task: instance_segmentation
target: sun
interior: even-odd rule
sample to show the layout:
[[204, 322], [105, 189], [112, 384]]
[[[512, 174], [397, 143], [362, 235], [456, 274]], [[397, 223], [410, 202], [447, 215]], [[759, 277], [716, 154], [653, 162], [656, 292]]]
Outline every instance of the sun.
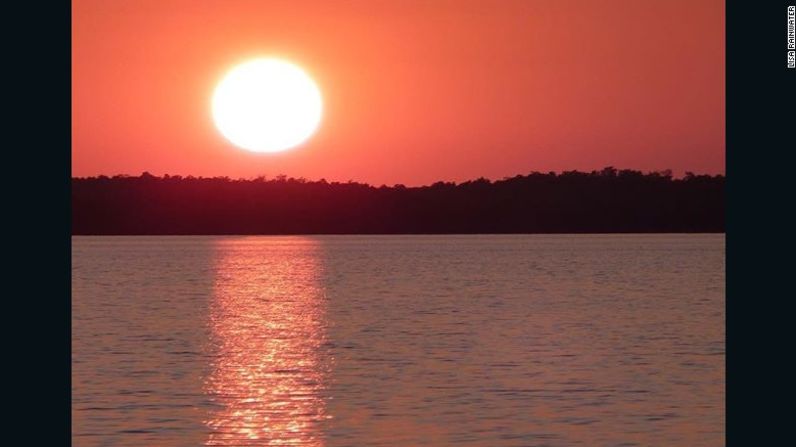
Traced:
[[279, 152], [296, 146], [306, 141], [316, 130], [320, 123], [323, 109], [321, 93], [315, 82], [301, 68], [284, 60], [273, 58], [258, 58], [243, 63], [230, 70], [215, 88], [212, 99], [212, 113], [214, 121], [221, 134], [236, 146], [255, 152]]

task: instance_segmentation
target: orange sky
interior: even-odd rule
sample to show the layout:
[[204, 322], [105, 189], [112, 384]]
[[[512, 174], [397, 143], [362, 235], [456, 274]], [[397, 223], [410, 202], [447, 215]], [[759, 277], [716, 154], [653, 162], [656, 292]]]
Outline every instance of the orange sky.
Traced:
[[[646, 170], [672, 169], [676, 172], [724, 173], [724, 1], [714, 0], [478, 0], [395, 1], [135, 0], [73, 0], [72, 173], [76, 176], [150, 173], [242, 177], [286, 175], [314, 179], [414, 185], [443, 180], [461, 181], [482, 176], [494, 179], [535, 171], [590, 170], [609, 166]], [[324, 95], [324, 117], [318, 132], [303, 146], [277, 154], [256, 154], [232, 146], [216, 131], [209, 108], [213, 87], [230, 67], [253, 56], [280, 56], [302, 66], [317, 82]]]

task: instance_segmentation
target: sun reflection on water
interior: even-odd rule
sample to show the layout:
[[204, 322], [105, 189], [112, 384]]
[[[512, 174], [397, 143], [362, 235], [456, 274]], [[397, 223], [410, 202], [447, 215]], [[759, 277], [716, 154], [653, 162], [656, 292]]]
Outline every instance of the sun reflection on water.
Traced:
[[242, 238], [222, 240], [217, 245], [218, 258], [213, 301], [210, 306], [210, 351], [213, 358], [211, 372], [205, 382], [205, 391], [216, 406], [205, 423], [210, 431], [206, 446], [251, 445], [293, 445], [322, 446], [323, 441], [317, 424], [327, 417], [322, 392], [328, 364], [320, 352], [325, 340], [324, 313], [325, 301], [319, 279], [320, 265], [317, 242], [306, 238]]

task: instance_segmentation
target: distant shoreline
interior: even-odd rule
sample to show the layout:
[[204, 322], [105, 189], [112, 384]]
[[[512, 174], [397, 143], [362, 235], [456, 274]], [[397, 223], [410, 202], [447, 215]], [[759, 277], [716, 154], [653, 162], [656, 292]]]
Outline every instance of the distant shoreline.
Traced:
[[696, 175], [689, 173], [683, 178], [674, 179], [669, 172], [650, 172], [607, 168], [593, 172], [532, 173], [494, 181], [479, 179], [461, 183], [439, 182], [423, 187], [387, 186], [376, 187], [354, 182], [341, 183], [288, 178], [241, 180], [171, 176], [157, 177], [145, 173], [138, 177], [127, 176], [72, 178], [72, 235], [415, 235], [540, 234], [644, 234], [725, 233], [724, 175]]

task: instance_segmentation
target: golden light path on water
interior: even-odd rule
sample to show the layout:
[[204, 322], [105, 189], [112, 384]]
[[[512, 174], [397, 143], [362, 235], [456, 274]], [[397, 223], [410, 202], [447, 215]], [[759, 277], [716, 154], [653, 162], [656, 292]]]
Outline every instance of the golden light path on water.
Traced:
[[272, 445], [320, 446], [324, 443], [317, 424], [328, 416], [321, 393], [328, 371], [325, 358], [318, 353], [326, 338], [324, 323], [325, 301], [319, 281], [320, 266], [317, 242], [303, 238], [281, 238], [277, 241], [251, 238], [233, 238], [219, 240], [213, 299], [210, 308], [210, 350], [213, 356], [211, 371], [205, 382], [205, 391], [216, 406], [205, 423], [209, 430], [206, 446]]

